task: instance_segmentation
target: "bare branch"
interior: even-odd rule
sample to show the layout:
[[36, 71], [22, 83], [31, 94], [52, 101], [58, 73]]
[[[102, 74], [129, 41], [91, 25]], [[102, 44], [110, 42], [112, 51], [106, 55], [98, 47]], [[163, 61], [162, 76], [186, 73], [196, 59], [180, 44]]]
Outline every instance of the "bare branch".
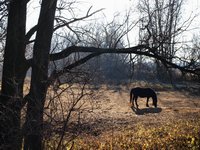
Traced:
[[188, 66], [180, 66], [175, 63], [172, 62], [162, 56], [158, 55], [156, 52], [156, 47], [152, 48], [146, 45], [139, 45], [137, 46], [128, 48], [114, 49], [97, 48], [93, 47], [82, 47], [72, 46], [59, 53], [55, 54], [51, 54], [51, 58], [50, 56], [51, 61], [61, 59], [65, 57], [70, 55], [71, 53], [78, 52], [84, 52], [84, 53], [88, 52], [92, 53], [87, 56], [63, 68], [62, 70], [58, 71], [53, 71], [53, 72], [49, 78], [49, 84], [51, 84], [57, 78], [65, 73], [69, 72], [72, 69], [83, 64], [89, 60], [99, 55], [106, 53], [116, 53], [129, 54], [133, 54], [142, 55], [157, 59], [158, 60], [162, 62], [166, 67], [170, 68], [170, 67], [179, 69], [180, 70], [183, 72], [194, 73], [192, 74], [200, 75], [200, 67], [194, 68], [191, 67], [187, 65]]
[[85, 16], [77, 18], [72, 19], [72, 20], [67, 22], [66, 19], [64, 19], [60, 17], [55, 17], [56, 20], [62, 23], [58, 24], [54, 27], [54, 31], [58, 30], [60, 28], [65, 26], [69, 28], [69, 24], [73, 24], [72, 23], [86, 19], [103, 10], [104, 9], [100, 9], [91, 13], [90, 12], [90, 11], [92, 7], [90, 7], [87, 12]]
[[37, 30], [38, 26], [39, 25], [36, 25], [30, 29], [27, 33], [25, 37], [25, 43], [28, 44], [32, 42], [34, 41], [30, 41], [30, 39], [34, 34]]

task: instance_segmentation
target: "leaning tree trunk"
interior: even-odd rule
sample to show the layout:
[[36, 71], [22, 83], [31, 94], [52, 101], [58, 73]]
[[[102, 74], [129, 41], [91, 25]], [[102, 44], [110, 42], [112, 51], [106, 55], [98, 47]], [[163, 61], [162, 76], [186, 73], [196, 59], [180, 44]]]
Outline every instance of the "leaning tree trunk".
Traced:
[[26, 72], [26, 61], [24, 56], [25, 50], [25, 35], [26, 13], [26, 6], [27, 0], [22, 0], [20, 1], [14, 0], [10, 1], [9, 8], [8, 20], [6, 40], [6, 44], [4, 54], [3, 70], [2, 79], [2, 86], [0, 101], [0, 149], [21, 149], [22, 138], [21, 134], [20, 125], [20, 113], [21, 109], [20, 105], [23, 95], [23, 85]]
[[24, 149], [29, 150], [38, 150], [42, 149], [43, 123], [43, 116], [44, 106], [48, 85], [48, 73], [49, 55], [51, 43], [51, 40], [53, 32], [53, 26], [55, 14], [57, 0], [43, 0], [42, 2], [40, 16], [39, 15], [38, 28], [36, 38], [34, 46], [33, 56], [31, 81], [31, 85], [28, 104], [27, 105], [27, 110], [25, 128], [25, 134], [26, 132], [25, 138]]

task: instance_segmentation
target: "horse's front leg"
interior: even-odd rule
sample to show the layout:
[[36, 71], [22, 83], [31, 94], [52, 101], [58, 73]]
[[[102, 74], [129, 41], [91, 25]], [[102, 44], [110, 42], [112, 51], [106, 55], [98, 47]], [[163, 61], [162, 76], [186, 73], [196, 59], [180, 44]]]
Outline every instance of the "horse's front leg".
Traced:
[[133, 98], [135, 98], [136, 109], [137, 108], [138, 110], [138, 106], [137, 101], [138, 97], [137, 96]]
[[149, 99], [149, 97], [147, 97], [146, 107], [149, 107], [148, 103]]

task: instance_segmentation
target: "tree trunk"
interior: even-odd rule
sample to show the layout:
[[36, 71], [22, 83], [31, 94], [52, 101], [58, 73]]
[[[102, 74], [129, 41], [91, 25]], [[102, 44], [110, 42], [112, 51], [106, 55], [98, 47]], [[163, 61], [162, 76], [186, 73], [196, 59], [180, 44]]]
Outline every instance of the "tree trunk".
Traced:
[[25, 35], [26, 13], [26, 1], [12, 0], [14, 1], [10, 1], [9, 10], [8, 20], [7, 33], [5, 50], [4, 55], [3, 71], [2, 78], [2, 88], [0, 100], [0, 111], [1, 109], [0, 120], [1, 123], [0, 128], [0, 149], [21, 149], [22, 138], [21, 134], [20, 125], [20, 112], [21, 110], [20, 105], [23, 95], [23, 85], [26, 72], [26, 61], [24, 56], [25, 50]]
[[38, 28], [36, 38], [34, 46], [33, 57], [32, 71], [31, 80], [31, 84], [29, 100], [28, 102], [27, 109], [25, 128], [26, 132], [25, 138], [24, 149], [29, 150], [38, 150], [42, 149], [43, 127], [43, 116], [44, 106], [48, 85], [48, 73], [49, 55], [51, 43], [51, 40], [53, 32], [53, 26], [55, 14], [57, 0], [43, 0], [42, 2], [40, 16], [39, 15]]

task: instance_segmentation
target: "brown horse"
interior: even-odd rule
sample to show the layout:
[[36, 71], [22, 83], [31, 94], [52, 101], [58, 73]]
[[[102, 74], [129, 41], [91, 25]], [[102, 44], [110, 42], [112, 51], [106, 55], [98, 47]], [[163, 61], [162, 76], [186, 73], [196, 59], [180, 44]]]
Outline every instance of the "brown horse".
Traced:
[[131, 89], [130, 96], [130, 104], [131, 102], [134, 107], [134, 100], [136, 104], [136, 108], [138, 108], [138, 106], [137, 101], [138, 97], [145, 98], [143, 97], [147, 97], [147, 99], [146, 106], [149, 107], [148, 102], [150, 97], [151, 97], [153, 101], [153, 104], [156, 108], [157, 106], [157, 96], [154, 90], [150, 88], [142, 88], [138, 87]]

